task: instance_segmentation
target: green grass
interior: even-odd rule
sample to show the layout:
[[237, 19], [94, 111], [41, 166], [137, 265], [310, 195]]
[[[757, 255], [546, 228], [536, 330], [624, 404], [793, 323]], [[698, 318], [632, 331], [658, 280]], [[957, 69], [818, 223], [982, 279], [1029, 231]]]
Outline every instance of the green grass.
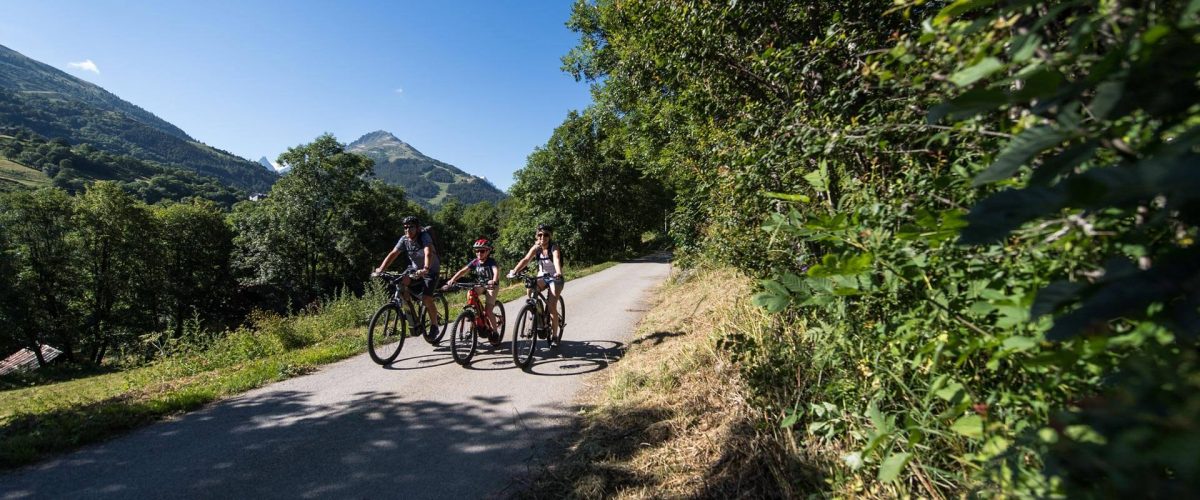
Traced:
[[[361, 298], [339, 297], [318, 314], [285, 318], [266, 314], [253, 317], [254, 329], [231, 332], [218, 339], [204, 337], [181, 344], [173, 355], [151, 365], [117, 371], [66, 368], [12, 377], [0, 381], [0, 470], [14, 468], [157, 421], [254, 388], [310, 372], [329, 363], [357, 355], [365, 350], [365, 329], [362, 324], [383, 300], [376, 294]], [[567, 278], [574, 279], [612, 267], [617, 262], [608, 262], [576, 270], [568, 267]], [[525, 292], [519, 284], [502, 289], [501, 298], [513, 301]]]
[[18, 186], [32, 188], [47, 186], [51, 185], [51, 179], [39, 170], [27, 167], [18, 163], [5, 158], [0, 158], [0, 191], [6, 187], [14, 187]]

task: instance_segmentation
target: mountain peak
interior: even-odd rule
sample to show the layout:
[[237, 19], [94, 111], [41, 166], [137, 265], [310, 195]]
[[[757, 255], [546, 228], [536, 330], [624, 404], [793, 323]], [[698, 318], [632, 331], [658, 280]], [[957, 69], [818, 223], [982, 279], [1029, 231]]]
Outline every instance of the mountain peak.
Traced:
[[465, 204], [481, 201], [500, 201], [505, 195], [489, 183], [454, 166], [427, 156], [387, 131], [379, 130], [364, 135], [347, 146], [346, 151], [365, 155], [374, 161], [374, 177], [386, 183], [401, 186], [412, 200], [427, 207], [433, 207], [452, 197]]
[[348, 151], [360, 152], [365, 153], [370, 152], [389, 161], [401, 159], [433, 160], [423, 154], [391, 133], [383, 130], [378, 130], [364, 135], [347, 146]]

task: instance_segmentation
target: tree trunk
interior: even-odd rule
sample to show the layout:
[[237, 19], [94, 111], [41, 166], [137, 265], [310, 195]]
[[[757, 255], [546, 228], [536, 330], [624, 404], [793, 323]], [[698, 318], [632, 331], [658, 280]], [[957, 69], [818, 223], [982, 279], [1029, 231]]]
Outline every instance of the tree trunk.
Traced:
[[47, 364], [47, 362], [42, 354], [41, 347], [34, 334], [29, 334], [30, 349], [34, 352], [39, 367], [45, 367]]

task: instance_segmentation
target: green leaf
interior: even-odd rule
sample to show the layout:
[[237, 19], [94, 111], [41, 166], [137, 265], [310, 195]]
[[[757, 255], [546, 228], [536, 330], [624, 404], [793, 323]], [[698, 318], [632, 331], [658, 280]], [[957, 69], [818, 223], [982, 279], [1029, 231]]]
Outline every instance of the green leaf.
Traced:
[[974, 178], [973, 184], [977, 186], [1011, 177], [1019, 167], [1027, 163], [1038, 154], [1048, 148], [1061, 143], [1075, 135], [1075, 130], [1071, 128], [1048, 125], [1044, 125], [1027, 129], [1018, 134], [1005, 148], [994, 163], [986, 170]]
[[790, 301], [790, 294], [785, 286], [774, 280], [763, 280], [761, 284], [765, 290], [755, 295], [752, 299], [752, 303], [760, 307], [766, 308], [768, 312], [775, 313], [781, 311], [787, 306]]
[[955, 403], [958, 398], [965, 395], [965, 390], [963, 386], [956, 381], [950, 381], [942, 388], [935, 392], [935, 394], [938, 398], [951, 403]]
[[799, 412], [795, 412], [793, 411], [786, 416], [782, 421], [780, 425], [781, 428], [790, 428], [796, 424], [799, 418]]
[[950, 76], [949, 80], [953, 83], [961, 87], [966, 87], [980, 80], [989, 76], [999, 70], [1004, 68], [1004, 64], [999, 60], [993, 57], [986, 57], [978, 63], [972, 66], [959, 71]]
[[1008, 350], [1017, 351], [1025, 351], [1038, 345], [1038, 339], [1032, 337], [1014, 336], [1006, 339], [1003, 343], [1003, 347]]
[[993, 243], [1000, 240], [1029, 220], [1061, 210], [1067, 198], [1061, 190], [1034, 186], [1024, 189], [1013, 189], [1002, 191], [979, 202], [973, 207], [967, 217], [968, 226], [961, 231], [959, 243], [968, 245]]
[[1045, 185], [1062, 173], [1071, 170], [1089, 160], [1093, 157], [1099, 146], [1099, 141], [1094, 139], [1083, 143], [1072, 145], [1056, 155], [1045, 160], [1034, 171], [1030, 179], [1031, 184]]
[[811, 198], [802, 194], [795, 194], [775, 192], [768, 192], [770, 191], [762, 193], [767, 197], [792, 202], [807, 203], [811, 202]]
[[1171, 27], [1162, 24], [1158, 24], [1146, 30], [1142, 37], [1142, 42], [1147, 46], [1155, 44], [1158, 40], [1171, 33]]
[[779, 281], [791, 292], [796, 293], [807, 292], [808, 289], [803, 278], [793, 273], [788, 272], [778, 276]]
[[1060, 72], [1052, 68], [1038, 67], [1027, 74], [1020, 75], [1022, 83], [1021, 89], [1012, 93], [1012, 99], [1018, 101], [1025, 101], [1033, 99], [1043, 99], [1052, 96], [1060, 91], [1065, 78]]
[[1040, 36], [1032, 33], [1019, 36], [1013, 39], [1010, 48], [1010, 55], [1014, 62], [1024, 62], [1030, 59], [1036, 52], [1037, 47], [1041, 44], [1042, 40]]
[[1090, 111], [1099, 119], [1112, 119], [1119, 118], [1119, 116], [1109, 116], [1117, 106], [1123, 94], [1124, 86], [1125, 81], [1107, 81], [1098, 85], [1096, 89], [1096, 94], [1091, 103]]
[[1038, 291], [1030, 312], [1032, 318], [1036, 318], [1052, 313], [1064, 305], [1077, 299], [1086, 285], [1082, 283], [1063, 281], [1057, 281], [1046, 286]]
[[947, 116], [952, 121], [958, 121], [966, 119], [981, 113], [993, 110], [1008, 102], [1007, 96], [1003, 90], [991, 88], [977, 88], [964, 93], [931, 109], [927, 117], [928, 123], [935, 124]]
[[878, 475], [878, 480], [882, 482], [890, 482], [895, 480], [899, 475], [911, 458], [913, 454], [906, 452], [895, 453], [886, 458], [881, 465]]
[[976, 414], [970, 414], [959, 419], [951, 426], [951, 430], [966, 437], [975, 438], [982, 436], [983, 432], [983, 425], [982, 418]]
[[828, 172], [827, 167], [823, 161], [818, 169], [804, 175], [803, 178], [816, 190], [822, 192], [827, 191], [828, 183]]
[[996, 0], [957, 0], [944, 8], [935, 16], [934, 20], [935, 24], [944, 25], [952, 19], [972, 10], [993, 4]]
[[887, 423], [883, 414], [879, 409], [876, 401], [871, 401], [868, 406], [867, 415], [869, 419], [879, 432], [888, 432]]

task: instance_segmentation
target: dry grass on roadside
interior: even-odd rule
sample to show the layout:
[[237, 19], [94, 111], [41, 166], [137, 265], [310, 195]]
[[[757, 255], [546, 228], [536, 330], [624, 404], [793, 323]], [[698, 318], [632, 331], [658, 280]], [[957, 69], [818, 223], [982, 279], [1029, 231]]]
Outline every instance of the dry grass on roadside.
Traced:
[[735, 369], [725, 361], [716, 346], [719, 332], [727, 330], [747, 306], [728, 299], [749, 297], [752, 283], [730, 271], [695, 271], [684, 279], [676, 276], [659, 291], [626, 354], [614, 369], [592, 381], [595, 385], [581, 403], [585, 408], [578, 430], [559, 443], [562, 454], [541, 465], [538, 477], [519, 496], [533, 498], [575, 498], [787, 497], [796, 495], [785, 486], [789, 481], [776, 481], [788, 461], [769, 428], [764, 431], [763, 419], [740, 397], [744, 393]]

